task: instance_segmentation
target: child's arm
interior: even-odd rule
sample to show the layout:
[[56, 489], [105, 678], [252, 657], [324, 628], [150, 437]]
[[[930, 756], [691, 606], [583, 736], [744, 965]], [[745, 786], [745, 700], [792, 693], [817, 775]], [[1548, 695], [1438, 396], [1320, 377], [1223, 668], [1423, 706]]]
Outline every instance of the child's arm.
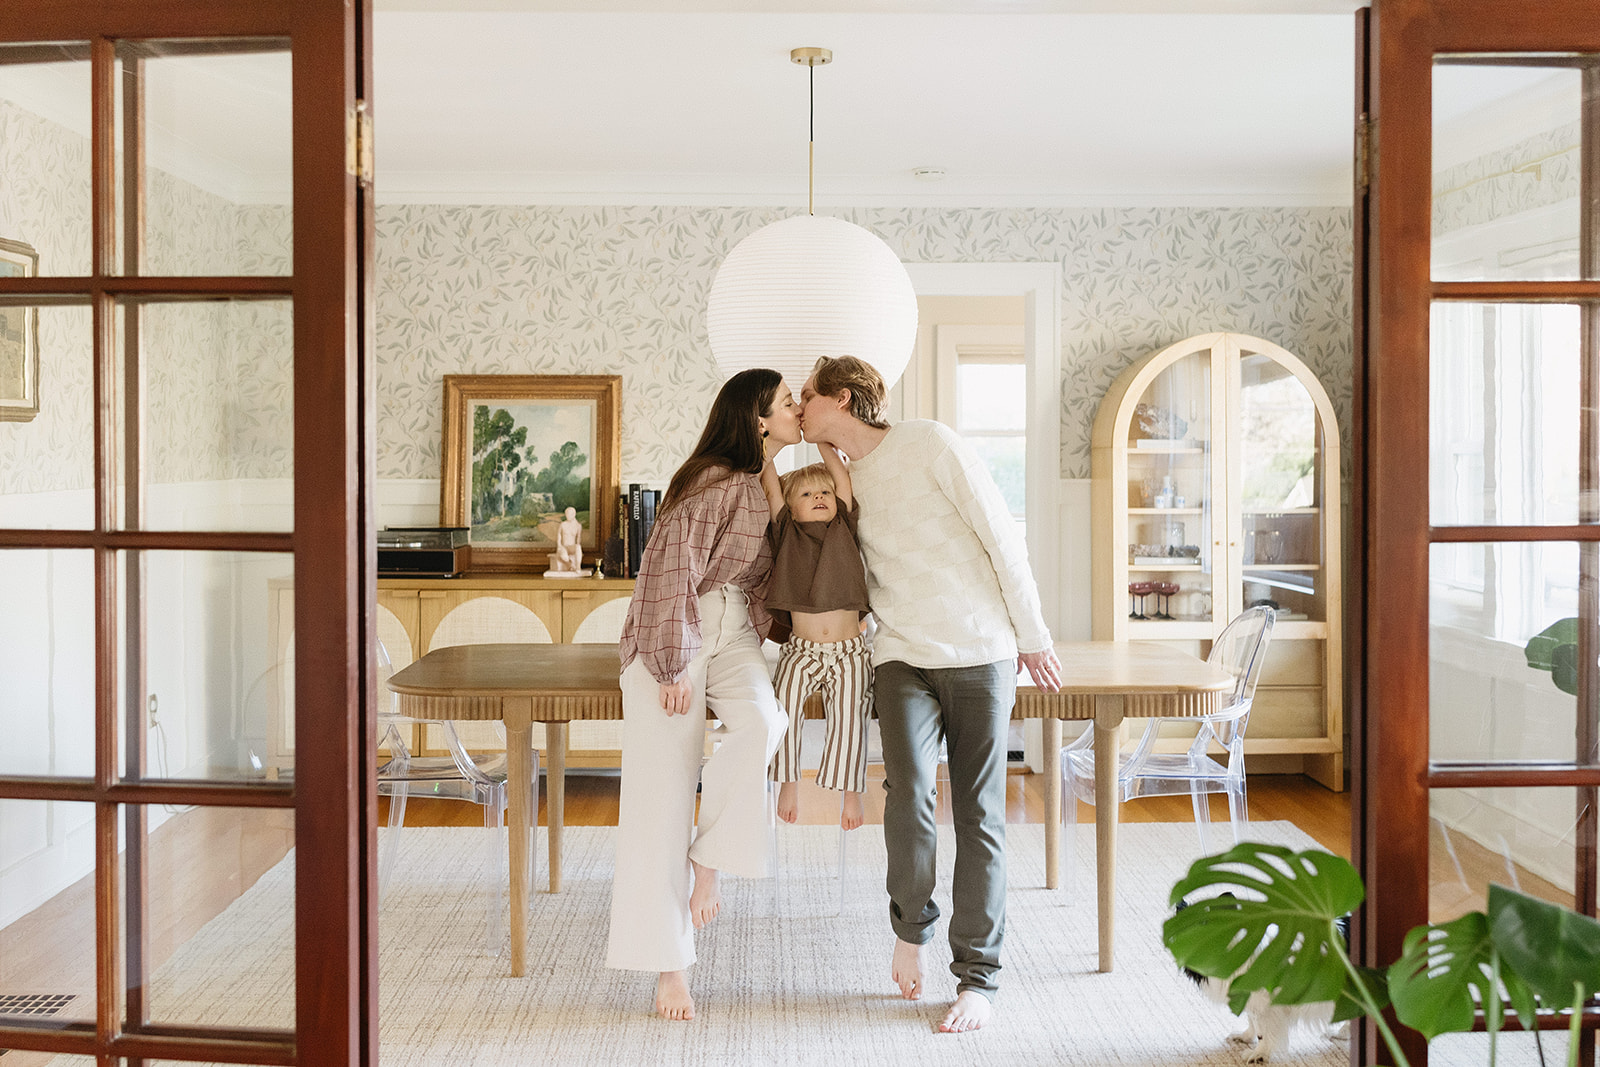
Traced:
[[824, 465], [834, 482], [835, 496], [841, 510], [847, 511], [852, 507], [853, 499], [850, 476], [837, 449], [831, 443], [818, 443], [818, 449]]
[[761, 485], [768, 502], [771, 515], [771, 521], [775, 521], [785, 502], [782, 494], [781, 483], [772, 459], [768, 458], [763, 466], [760, 476]]

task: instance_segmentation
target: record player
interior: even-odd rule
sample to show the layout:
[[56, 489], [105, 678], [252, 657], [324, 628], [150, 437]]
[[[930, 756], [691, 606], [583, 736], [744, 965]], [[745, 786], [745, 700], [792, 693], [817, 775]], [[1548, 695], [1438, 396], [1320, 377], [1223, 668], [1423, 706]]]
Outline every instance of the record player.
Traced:
[[469, 527], [388, 527], [377, 534], [377, 571], [380, 576], [435, 577], [456, 577], [468, 568], [470, 561]]

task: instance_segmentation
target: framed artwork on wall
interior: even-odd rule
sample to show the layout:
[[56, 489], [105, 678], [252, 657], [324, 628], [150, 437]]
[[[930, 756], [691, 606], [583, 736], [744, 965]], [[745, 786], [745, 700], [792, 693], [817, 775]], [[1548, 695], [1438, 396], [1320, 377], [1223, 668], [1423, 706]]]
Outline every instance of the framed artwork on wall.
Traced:
[[[0, 421], [31, 421], [39, 412], [39, 385], [38, 310], [32, 307], [0, 306]], [[32, 247], [19, 241], [0, 238], [0, 277], [35, 277], [38, 273], [38, 254]]]
[[444, 382], [441, 494], [441, 524], [470, 527], [473, 571], [541, 572], [548, 569], [566, 509], [571, 507], [583, 529], [578, 543], [585, 554], [598, 554], [615, 526], [619, 495], [620, 376], [494, 375], [446, 375]]

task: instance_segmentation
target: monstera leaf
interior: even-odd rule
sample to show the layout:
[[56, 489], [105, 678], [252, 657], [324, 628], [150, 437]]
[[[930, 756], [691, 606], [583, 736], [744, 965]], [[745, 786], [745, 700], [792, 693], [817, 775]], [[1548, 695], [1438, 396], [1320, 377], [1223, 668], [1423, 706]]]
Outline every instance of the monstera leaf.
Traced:
[[1274, 1003], [1289, 1004], [1339, 1000], [1352, 974], [1336, 922], [1360, 904], [1365, 894], [1359, 875], [1347, 861], [1317, 849], [1298, 853], [1280, 846], [1245, 841], [1223, 854], [1201, 858], [1173, 888], [1171, 902], [1189, 901], [1163, 927], [1163, 941], [1179, 963], [1207, 976], [1230, 978], [1230, 1007], [1237, 1013], [1253, 991], [1267, 990]]
[[1476, 1011], [1481, 1004], [1490, 1030], [1498, 1031], [1502, 1027], [1505, 1002], [1508, 998], [1527, 1028], [1535, 1025], [1535, 1004], [1532, 989], [1512, 970], [1504, 967], [1491, 935], [1489, 919], [1482, 912], [1471, 912], [1446, 924], [1417, 926], [1406, 935], [1401, 958], [1388, 969], [1389, 989], [1399, 1020], [1431, 1039], [1441, 1033], [1471, 1031]]
[[1384, 971], [1366, 967], [1354, 967], [1356, 974], [1353, 978], [1347, 978], [1345, 986], [1337, 1002], [1330, 1022], [1337, 1023], [1362, 1017], [1370, 1011], [1369, 1002], [1362, 997], [1363, 990], [1355, 985], [1355, 978], [1359, 978], [1365, 993], [1380, 1010], [1390, 1003], [1387, 975]]
[[1491, 938], [1501, 957], [1549, 1008], [1571, 1007], [1600, 989], [1600, 922], [1571, 910], [1498, 885], [1490, 885], [1488, 897], [1488, 924]]

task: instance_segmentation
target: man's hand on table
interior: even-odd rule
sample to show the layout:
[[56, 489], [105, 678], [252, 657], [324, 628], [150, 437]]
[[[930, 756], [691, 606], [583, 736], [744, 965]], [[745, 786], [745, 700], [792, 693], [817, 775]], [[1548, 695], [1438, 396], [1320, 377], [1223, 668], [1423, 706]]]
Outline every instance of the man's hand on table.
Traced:
[[1038, 652], [1018, 654], [1019, 670], [1026, 668], [1036, 687], [1047, 692], [1057, 692], [1061, 689], [1062, 667], [1052, 648], [1048, 648]]

